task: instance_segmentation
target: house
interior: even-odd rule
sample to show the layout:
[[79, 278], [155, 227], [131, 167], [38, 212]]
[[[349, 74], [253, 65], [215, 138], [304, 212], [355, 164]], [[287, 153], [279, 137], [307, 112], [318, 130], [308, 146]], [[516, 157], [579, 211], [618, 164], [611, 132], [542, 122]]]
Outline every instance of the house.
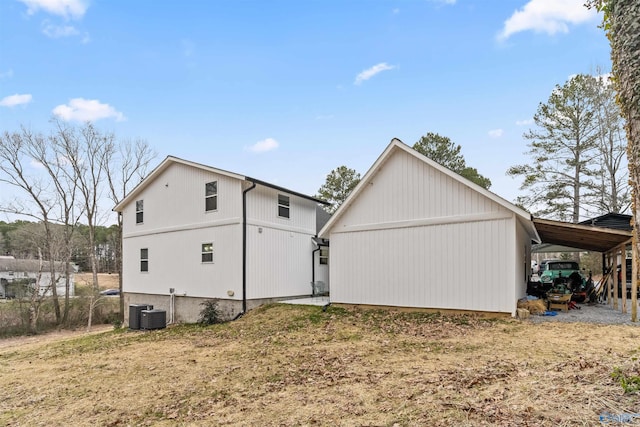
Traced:
[[525, 211], [429, 159], [395, 138], [365, 175], [359, 184], [322, 229], [318, 236], [330, 240], [331, 303], [421, 308], [430, 309], [515, 314], [518, 299], [525, 296], [527, 281], [530, 273], [531, 241], [539, 241], [531, 216]]
[[312, 295], [312, 281], [328, 281], [328, 257], [325, 244], [315, 237], [322, 223], [317, 224], [319, 206], [327, 202], [256, 179], [170, 156], [158, 166], [113, 209], [123, 216], [123, 291], [126, 305], [151, 304], [156, 309], [168, 310], [168, 321], [185, 322], [197, 321], [203, 301], [215, 298], [224, 318], [233, 318], [251, 308], [267, 302]]
[[[37, 282], [39, 277], [40, 296], [48, 296], [52, 295], [50, 266], [49, 261], [42, 261], [30, 259], [16, 259], [12, 256], [0, 256], [0, 298], [13, 298], [28, 297]], [[66, 284], [64, 263], [60, 262], [55, 262], [56, 276], [56, 289], [58, 297], [66, 295]], [[75, 291], [73, 271], [71, 268], [69, 296], [73, 296]]]

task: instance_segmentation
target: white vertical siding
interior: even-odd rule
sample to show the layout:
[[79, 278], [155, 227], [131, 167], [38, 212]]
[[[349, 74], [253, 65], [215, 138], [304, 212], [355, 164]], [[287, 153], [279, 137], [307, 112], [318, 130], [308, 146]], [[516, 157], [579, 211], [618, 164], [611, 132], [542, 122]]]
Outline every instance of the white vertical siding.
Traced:
[[[289, 230], [294, 230], [315, 235], [315, 209], [316, 203], [312, 201], [267, 187], [259, 185], [247, 193], [247, 218], [249, 223], [258, 224], [270, 224], [271, 226], [283, 228]], [[278, 194], [289, 196], [290, 200], [290, 214], [289, 218], [283, 218], [278, 216]]]
[[326, 286], [330, 286], [329, 265], [327, 264], [319, 264], [319, 252], [316, 252], [314, 257], [315, 269], [315, 281], [320, 281], [324, 282]]
[[[241, 180], [186, 165], [176, 163], [171, 165], [144, 188], [136, 200], [144, 200], [144, 222], [136, 225], [135, 199], [123, 208], [123, 291], [159, 294], [169, 294], [169, 287], [191, 296], [218, 298], [230, 298], [226, 292], [233, 291], [235, 299], [242, 298], [242, 237], [241, 221], [242, 217]], [[205, 212], [205, 183], [217, 180], [217, 211]], [[201, 262], [201, 244], [214, 242], [214, 264], [208, 264]], [[149, 273], [140, 272], [140, 248], [149, 248]]]
[[513, 282], [517, 285], [514, 287], [513, 304], [513, 314], [515, 315], [517, 300], [526, 296], [527, 283], [531, 274], [531, 239], [523, 225], [518, 220], [517, 225], [517, 236], [515, 244], [516, 251], [514, 251], [516, 257], [515, 262], [516, 268], [516, 276]]
[[509, 225], [513, 219], [500, 220], [360, 232], [331, 234], [331, 302], [362, 304], [504, 312], [512, 312], [514, 303], [512, 298], [514, 285], [513, 246], [514, 236]]
[[330, 230], [331, 250], [330, 254], [331, 302], [483, 311], [512, 313], [515, 309], [516, 277], [521, 273], [518, 267], [524, 246], [515, 246], [523, 242], [520, 232], [517, 239], [515, 214], [484, 195], [439, 171], [421, 160], [401, 150], [396, 150], [378, 172], [365, 183], [363, 190]]
[[[307, 295], [311, 293], [312, 266], [312, 252], [315, 248], [311, 239], [315, 234], [315, 202], [260, 185], [247, 193], [247, 299]], [[290, 213], [289, 218], [278, 217], [278, 194], [288, 195], [290, 199]]]
[[[135, 200], [124, 207], [124, 292], [168, 294], [170, 287], [189, 296], [242, 299], [242, 190], [248, 186], [238, 179], [177, 163], [171, 165], [144, 188], [135, 199], [144, 201], [144, 224], [136, 224]], [[313, 236], [315, 235], [315, 202], [267, 187], [259, 185], [247, 193], [247, 299], [254, 299], [307, 295], [311, 293]], [[205, 213], [205, 183], [218, 181], [217, 211]], [[290, 218], [278, 218], [278, 193], [290, 196]], [[201, 244], [210, 242], [214, 245], [214, 264], [201, 263]], [[149, 249], [149, 273], [140, 272], [140, 251], [143, 247]]]
[[[177, 293], [197, 297], [242, 299], [242, 242], [240, 225], [228, 225], [230, 226], [211, 227], [134, 237], [125, 239], [123, 258], [123, 279], [124, 291], [167, 295], [172, 287]], [[214, 247], [213, 263], [201, 263], [201, 244], [212, 242]], [[149, 250], [149, 272], [140, 272], [140, 251], [143, 247]], [[234, 296], [230, 297], [227, 291], [232, 291]]]
[[307, 295], [311, 293], [312, 257], [313, 246], [310, 235], [262, 226], [248, 225], [247, 230], [247, 299]]
[[[175, 227], [202, 226], [216, 221], [234, 219], [239, 222], [242, 216], [241, 181], [237, 179], [181, 164], [174, 163], [147, 186], [143, 190], [137, 197], [124, 207], [123, 212], [124, 223], [123, 232], [125, 236], [131, 233], [141, 234], [157, 232]], [[205, 212], [205, 184], [212, 181], [218, 181], [218, 192], [217, 211]], [[136, 224], [135, 200], [144, 200], [144, 223]]]
[[397, 150], [387, 161], [379, 172], [367, 182], [356, 203], [352, 204], [333, 227], [335, 231], [352, 224], [371, 224], [425, 218], [438, 218], [456, 215], [468, 215], [482, 213], [508, 211], [500, 205], [474, 190], [433, 168], [414, 156]]

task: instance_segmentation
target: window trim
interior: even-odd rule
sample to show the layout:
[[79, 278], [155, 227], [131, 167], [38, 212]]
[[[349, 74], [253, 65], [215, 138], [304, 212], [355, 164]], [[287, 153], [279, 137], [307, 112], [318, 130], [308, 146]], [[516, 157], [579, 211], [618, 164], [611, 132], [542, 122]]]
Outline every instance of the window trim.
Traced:
[[[216, 212], [218, 209], [218, 205], [217, 201], [218, 197], [218, 182], [219, 181], [215, 180], [214, 181], [206, 182], [205, 185], [205, 212]], [[215, 208], [213, 209], [207, 209], [207, 203], [209, 199], [215, 200]], [[215, 193], [211, 194], [212, 195], [207, 194], [208, 188], [206, 187], [210, 184], [214, 184], [215, 189]]]
[[[213, 264], [214, 262], [214, 248], [213, 241], [209, 242], [203, 243], [201, 245], [201, 263], [204, 264]], [[205, 255], [210, 255], [211, 260], [205, 260]], [[210, 246], [210, 251], [205, 251], [205, 246]]]
[[144, 199], [139, 199], [141, 200], [136, 200], [135, 205], [136, 213], [136, 224], [144, 224]]
[[[140, 251], [140, 272], [143, 273], [148, 273], [149, 271], [149, 249], [147, 248], [141, 248]], [[146, 251], [146, 258], [143, 254], [143, 251]]]
[[[277, 209], [278, 217], [281, 218], [286, 219], [290, 219], [290, 210], [291, 205], [290, 200], [290, 196], [278, 193], [277, 198], [277, 205], [278, 211]], [[286, 213], [287, 215], [285, 216], [281, 214], [281, 209], [286, 209]], [[281, 198], [286, 198], [286, 204], [284, 203], [284, 199], [281, 203]]]

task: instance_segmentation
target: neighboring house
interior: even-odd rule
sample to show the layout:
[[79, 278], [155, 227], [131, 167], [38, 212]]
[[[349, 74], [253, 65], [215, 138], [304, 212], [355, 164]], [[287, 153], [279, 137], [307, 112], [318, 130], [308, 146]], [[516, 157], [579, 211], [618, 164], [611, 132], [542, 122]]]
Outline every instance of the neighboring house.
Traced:
[[152, 304], [154, 308], [168, 310], [167, 319], [179, 322], [195, 322], [202, 308], [201, 303], [208, 299], [216, 299], [225, 318], [232, 318], [249, 309], [266, 302], [311, 295], [313, 280], [328, 280], [328, 254], [315, 238], [319, 229], [317, 212], [323, 201], [249, 177], [169, 156], [113, 209], [123, 216], [123, 289], [126, 304]]
[[394, 138], [355, 189], [319, 233], [319, 237], [329, 239], [331, 243], [330, 261], [331, 303], [405, 307], [515, 314], [518, 299], [526, 295], [527, 280], [530, 274], [531, 240], [540, 241], [530, 214], [424, 156]]
[[[11, 298], [28, 297], [31, 291], [34, 287], [39, 276], [40, 295], [52, 296], [50, 265], [48, 261], [42, 261], [27, 259], [16, 259], [11, 256], [0, 256], [0, 298]], [[56, 289], [58, 297], [66, 295], [66, 283], [64, 270], [64, 263], [60, 262], [56, 262]], [[73, 297], [75, 289], [74, 284], [73, 269], [71, 269], [69, 295]]]

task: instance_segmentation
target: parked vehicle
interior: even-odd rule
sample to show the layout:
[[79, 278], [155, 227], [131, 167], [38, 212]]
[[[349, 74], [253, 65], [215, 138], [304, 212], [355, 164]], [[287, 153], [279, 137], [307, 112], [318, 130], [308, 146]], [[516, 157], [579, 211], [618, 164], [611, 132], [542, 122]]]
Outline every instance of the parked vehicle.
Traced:
[[562, 285], [571, 291], [573, 295], [571, 299], [578, 302], [583, 302], [587, 296], [587, 282], [585, 278], [581, 273], [580, 267], [578, 262], [573, 261], [553, 260], [546, 263], [545, 268], [540, 277], [542, 289], [548, 292], [552, 288]]
[[100, 295], [107, 296], [112, 296], [119, 295], [120, 293], [118, 289], [107, 289], [100, 292]]

